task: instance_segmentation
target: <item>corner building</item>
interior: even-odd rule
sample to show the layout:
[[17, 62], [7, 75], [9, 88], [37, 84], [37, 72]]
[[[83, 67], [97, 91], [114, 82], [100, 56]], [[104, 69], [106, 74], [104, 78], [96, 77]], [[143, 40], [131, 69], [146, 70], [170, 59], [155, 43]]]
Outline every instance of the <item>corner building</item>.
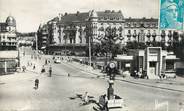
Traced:
[[[85, 12], [78, 12], [74, 14], [69, 14], [65, 13], [64, 15], [60, 14], [59, 15], [59, 16], [47, 22], [48, 29], [48, 37], [47, 35], [48, 40], [47, 49], [47, 53], [51, 54], [58, 53], [62, 54], [75, 53], [76, 55], [80, 55], [81, 54], [85, 55], [88, 46], [89, 40], [90, 39], [92, 43], [99, 42], [99, 44], [104, 37], [105, 37], [106, 31], [106, 30], [111, 29], [115, 30], [116, 32], [117, 38], [116, 36], [118, 42], [123, 38], [124, 32], [124, 21], [125, 23], [124, 17], [121, 11], [116, 12], [108, 10], [104, 11], [97, 11], [91, 10], [93, 11]], [[40, 26], [39, 31], [41, 27]]]
[[1, 23], [0, 24], [0, 74], [12, 72], [15, 72], [16, 70], [16, 68], [18, 64], [19, 59], [18, 56], [17, 43], [16, 26], [16, 21], [13, 16], [8, 16], [5, 22]]

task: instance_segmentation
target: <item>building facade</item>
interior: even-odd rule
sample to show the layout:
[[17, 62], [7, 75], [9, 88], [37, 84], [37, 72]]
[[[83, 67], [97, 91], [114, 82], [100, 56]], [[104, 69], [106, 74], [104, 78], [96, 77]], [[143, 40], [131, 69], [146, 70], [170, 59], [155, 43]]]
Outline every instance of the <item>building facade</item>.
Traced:
[[117, 67], [121, 74], [136, 76], [135, 73], [135, 72], [139, 73], [142, 77], [146, 74], [149, 79], [157, 79], [163, 75], [167, 76], [168, 77], [175, 77], [176, 73], [176, 62], [178, 59], [174, 53], [173, 52], [169, 52], [165, 50], [161, 50], [163, 49], [160, 47], [147, 47], [146, 49], [142, 50], [134, 50], [136, 49], [129, 50], [129, 52], [125, 55], [116, 55], [118, 56], [114, 58], [117, 62]]
[[16, 21], [13, 16], [8, 16], [5, 22], [4, 23], [0, 23], [0, 67], [1, 71], [0, 73], [4, 73], [17, 71], [16, 70], [16, 68], [18, 64], [19, 59], [18, 56], [17, 44], [16, 27]]
[[152, 18], [124, 18], [124, 17], [121, 11], [116, 11], [118, 12], [108, 10], [104, 11], [95, 11], [93, 10], [88, 12], [79, 12], [72, 14], [65, 13], [64, 15], [60, 14], [56, 17], [49, 21], [45, 24], [39, 27], [38, 32], [38, 39], [40, 44], [39, 47], [40, 49], [45, 47], [48, 53], [52, 54], [55, 52], [60, 52], [64, 53], [68, 52], [79, 53], [85, 53], [88, 46], [89, 41], [93, 43], [100, 43], [107, 35], [109, 30], [114, 32], [114, 39], [116, 39], [116, 43], [120, 43], [130, 48], [136, 48], [137, 43], [142, 45], [144, 50], [147, 46], [162, 47], [162, 49], [171, 49], [176, 43], [180, 43], [183, 39], [184, 34], [182, 31], [166, 30], [159, 30], [158, 23], [158, 19]]
[[[173, 43], [180, 42], [183, 40], [183, 35], [184, 37], [183, 31], [171, 30], [159, 30], [158, 23], [158, 19], [150, 18], [138, 18], [140, 19], [132, 18], [129, 18], [125, 19], [125, 39], [126, 43], [135, 41], [140, 43], [144, 43], [148, 46], [165, 46], [173, 45]], [[154, 44], [156, 43], [160, 42], [159, 43], [161, 44]], [[166, 49], [164, 47], [162, 48]]]
[[48, 37], [47, 35], [47, 37], [49, 42], [48, 45], [47, 49], [48, 53], [55, 53], [52, 51], [65, 52], [72, 52], [76, 54], [84, 54], [86, 53], [86, 49], [88, 46], [89, 41], [95, 43], [100, 43], [103, 38], [105, 37], [107, 29], [108, 30], [114, 30], [116, 34], [117, 41], [121, 39], [122, 39], [124, 32], [124, 18], [122, 12], [120, 11], [117, 12], [108, 10], [101, 12], [96, 11], [92, 10], [93, 11], [85, 12], [78, 12], [74, 14], [69, 14], [65, 13], [64, 15], [59, 14], [59, 16], [47, 22]]
[[[68, 55], [66, 54], [79, 55], [87, 55], [90, 44], [94, 44], [99, 43], [100, 45], [105, 38], [111, 34], [115, 43], [120, 45], [128, 49], [127, 55], [122, 58], [117, 57], [117, 61], [118, 67], [123, 70], [131, 70], [130, 73], [134, 70], [141, 72], [149, 72], [147, 73], [153, 72], [153, 75], [159, 76], [164, 73], [168, 71], [161, 69], [164, 65], [166, 69], [170, 66], [170, 72], [175, 72], [175, 63], [178, 58], [182, 58], [184, 54], [183, 47], [184, 39], [184, 35], [183, 31], [171, 30], [160, 30], [158, 26], [158, 19], [154, 18], [124, 18], [124, 17], [121, 11], [113, 11], [108, 10], [104, 11], [95, 11], [93, 10], [88, 12], [79, 12], [72, 14], [65, 13], [64, 15], [60, 14], [56, 17], [49, 21], [47, 23], [45, 27], [47, 27], [47, 36], [41, 35], [43, 36], [37, 35], [42, 38], [46, 37], [46, 52], [50, 54], [63, 54]], [[161, 58], [157, 61], [152, 61], [148, 59], [151, 54], [145, 52], [149, 52], [151, 50], [159, 50], [155, 52], [158, 56], [153, 57], [156, 58]], [[132, 49], [134, 53], [128, 54]], [[157, 62], [162, 60], [166, 62]], [[40, 43], [45, 40], [41, 40]], [[42, 30], [45, 28], [40, 28]], [[40, 31], [43, 33], [45, 31]], [[39, 46], [43, 47], [44, 45]], [[131, 64], [135, 64], [132, 66]], [[154, 47], [150, 48], [147, 47]]]

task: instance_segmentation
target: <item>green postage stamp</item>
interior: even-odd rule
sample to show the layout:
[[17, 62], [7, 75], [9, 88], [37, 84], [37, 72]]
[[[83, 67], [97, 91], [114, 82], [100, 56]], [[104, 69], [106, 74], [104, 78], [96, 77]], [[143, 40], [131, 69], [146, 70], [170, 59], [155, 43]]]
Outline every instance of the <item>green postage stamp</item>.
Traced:
[[160, 0], [160, 29], [170, 29], [183, 30], [183, 23], [184, 19], [183, 21], [184, 11], [184, 0]]

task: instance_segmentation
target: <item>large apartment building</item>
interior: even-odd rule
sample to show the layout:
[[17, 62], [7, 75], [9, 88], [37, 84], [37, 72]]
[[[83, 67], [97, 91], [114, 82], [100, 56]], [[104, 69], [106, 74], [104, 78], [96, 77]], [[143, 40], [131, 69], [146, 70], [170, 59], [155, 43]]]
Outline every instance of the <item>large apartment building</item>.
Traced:
[[[88, 45], [90, 39], [92, 43], [97, 42], [99, 42], [104, 38], [106, 34], [106, 30], [114, 30], [117, 36], [116, 37], [119, 42], [123, 39], [124, 31], [124, 24], [125, 20], [123, 15], [121, 11], [116, 11], [118, 12], [108, 10], [104, 11], [97, 11], [91, 10], [93, 11], [85, 12], [79, 12], [72, 14], [64, 13], [66, 14], [62, 15], [61, 14], [57, 17], [49, 21], [41, 27], [39, 27], [38, 32], [38, 38], [45, 38], [45, 36], [41, 36], [40, 31], [41, 30], [45, 29], [46, 26], [47, 28], [47, 37], [48, 43], [46, 49], [47, 47], [47, 53], [53, 54], [53, 53], [57, 51], [63, 53], [65, 53], [62, 51], [72, 52], [78, 54], [85, 54], [86, 48]], [[46, 31], [42, 31], [42, 33], [44, 32]], [[40, 48], [43, 47], [42, 45]]]
[[142, 43], [149, 46], [162, 46], [163, 49], [170, 45], [173, 45], [174, 42], [182, 41], [183, 37], [183, 33], [181, 31], [167, 30], [159, 30], [158, 23], [158, 19], [154, 18], [125, 18], [121, 11], [108, 10], [104, 11], [95, 11], [94, 10], [87, 12], [79, 12], [70, 14], [66, 13], [64, 15], [60, 14], [56, 17], [49, 21], [45, 24], [41, 25], [38, 30], [38, 38], [40, 44], [39, 48], [48, 51], [46, 52], [52, 54], [55, 52], [59, 52], [63, 53], [67, 51], [68, 52], [79, 53], [85, 53], [87, 46], [88, 48], [89, 37], [92, 43], [98, 42], [100, 43], [103, 38], [107, 35], [107, 31], [111, 30], [114, 32], [116, 41], [117, 43], [121, 43], [125, 45], [129, 45], [133, 42], [137, 42]]
[[16, 71], [16, 68], [18, 64], [19, 59], [18, 58], [17, 42], [16, 29], [16, 21], [13, 16], [8, 16], [5, 22], [1, 23], [0, 24], [0, 71], [1, 69], [0, 74], [10, 72], [12, 72]]
[[[160, 30], [158, 26], [158, 18], [138, 18], [124, 17], [121, 11], [108, 10], [102, 11], [97, 11], [93, 10], [88, 12], [79, 12], [70, 14], [66, 13], [64, 15], [60, 14], [56, 17], [49, 21], [45, 24], [40, 26], [38, 30], [38, 40], [43, 40], [37, 43], [43, 44], [38, 47], [43, 50], [49, 54], [65, 54], [86, 55], [89, 47], [89, 43], [101, 43], [102, 41], [109, 33], [113, 35], [116, 44], [120, 44], [127, 47], [129, 49], [133, 49], [128, 51], [126, 55], [120, 55], [116, 57], [118, 68], [122, 70], [126, 71], [126, 66], [130, 73], [134, 70], [143, 72], [147, 72], [151, 71], [153, 74], [150, 75], [150, 77], [154, 75], [160, 76], [162, 72], [175, 73], [176, 65], [176, 60], [183, 57], [184, 53], [183, 49], [184, 35], [183, 31], [171, 30]], [[156, 54], [153, 60], [147, 58], [151, 58], [152, 52]], [[162, 58], [163, 62], [161, 62], [159, 58]]]

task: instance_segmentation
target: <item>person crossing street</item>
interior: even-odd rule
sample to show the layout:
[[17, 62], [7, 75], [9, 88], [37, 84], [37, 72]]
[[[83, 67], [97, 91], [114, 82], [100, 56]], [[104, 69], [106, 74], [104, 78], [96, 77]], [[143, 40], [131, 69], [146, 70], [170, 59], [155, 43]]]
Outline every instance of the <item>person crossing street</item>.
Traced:
[[52, 73], [52, 67], [50, 65], [49, 70], [49, 77], [51, 77]]
[[35, 89], [38, 89], [39, 85], [39, 79], [35, 79]]

